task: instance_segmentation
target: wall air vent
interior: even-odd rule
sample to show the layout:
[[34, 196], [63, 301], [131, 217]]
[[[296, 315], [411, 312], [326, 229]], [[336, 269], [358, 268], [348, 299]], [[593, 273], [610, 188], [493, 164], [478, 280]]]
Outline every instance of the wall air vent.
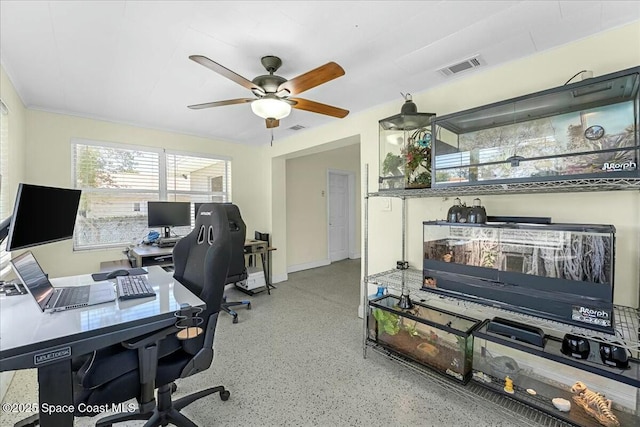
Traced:
[[295, 125], [288, 128], [288, 129], [293, 131], [297, 131], [305, 128], [305, 126], [301, 125]]
[[478, 55], [463, 61], [445, 67], [439, 70], [439, 72], [446, 76], [450, 76], [470, 69], [485, 65], [485, 61]]

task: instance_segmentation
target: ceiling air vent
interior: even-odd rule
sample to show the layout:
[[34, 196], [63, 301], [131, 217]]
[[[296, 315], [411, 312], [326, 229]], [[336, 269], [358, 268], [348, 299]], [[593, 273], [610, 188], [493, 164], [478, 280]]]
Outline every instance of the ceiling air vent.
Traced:
[[442, 74], [446, 76], [450, 76], [464, 71], [469, 69], [478, 67], [485, 64], [484, 60], [478, 55], [473, 57], [452, 65], [447, 66], [439, 70]]
[[295, 125], [288, 128], [288, 129], [293, 131], [297, 131], [305, 128], [305, 126], [301, 125]]

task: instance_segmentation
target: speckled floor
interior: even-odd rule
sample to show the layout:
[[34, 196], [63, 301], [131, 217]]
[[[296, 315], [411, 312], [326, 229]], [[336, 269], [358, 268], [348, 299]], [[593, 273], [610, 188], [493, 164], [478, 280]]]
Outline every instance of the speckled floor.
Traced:
[[[484, 404], [456, 392], [455, 388], [442, 386], [370, 350], [364, 360], [362, 346], [362, 320], [358, 317], [360, 260], [344, 260], [325, 267], [290, 274], [287, 282], [280, 283], [271, 295], [261, 294], [251, 297], [253, 309], [238, 308], [239, 323], [233, 325], [230, 316], [221, 313], [215, 340], [215, 356], [213, 364], [206, 372], [178, 381], [177, 398], [207, 387], [222, 384], [230, 390], [231, 398], [224, 403], [216, 395], [203, 398], [184, 409], [183, 413], [201, 427], [224, 426], [456, 426], [513, 426], [515, 420], [507, 418], [490, 403]], [[37, 388], [35, 370], [17, 372], [5, 398], [5, 402], [36, 402]], [[0, 425], [8, 427], [25, 416], [0, 414]], [[96, 418], [80, 418], [75, 421], [76, 426], [94, 425]], [[227, 292], [229, 301], [248, 297], [234, 289]], [[122, 426], [141, 426], [144, 422], [129, 422]]]

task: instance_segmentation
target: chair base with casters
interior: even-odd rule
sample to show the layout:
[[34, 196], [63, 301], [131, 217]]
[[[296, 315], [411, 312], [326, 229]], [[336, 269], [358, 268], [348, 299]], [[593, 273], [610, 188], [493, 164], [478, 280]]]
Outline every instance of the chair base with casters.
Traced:
[[223, 386], [214, 387], [194, 393], [172, 402], [171, 394], [175, 391], [175, 384], [168, 384], [158, 388], [157, 395], [157, 404], [153, 410], [148, 412], [140, 412], [140, 410], [130, 413], [123, 413], [117, 414], [103, 418], [97, 421], [96, 427], [111, 427], [113, 423], [123, 422], [133, 420], [149, 420], [143, 425], [146, 427], [165, 426], [169, 423], [179, 427], [196, 427], [198, 426], [179, 411], [200, 398], [216, 393], [220, 393], [220, 399], [224, 401], [228, 400], [230, 396], [230, 392]]
[[247, 309], [251, 309], [251, 303], [249, 300], [245, 300], [229, 302], [226, 301], [226, 296], [224, 296], [223, 301], [221, 305], [221, 309], [233, 317], [233, 323], [238, 323], [238, 313], [231, 308], [232, 307], [243, 305], [247, 305]]

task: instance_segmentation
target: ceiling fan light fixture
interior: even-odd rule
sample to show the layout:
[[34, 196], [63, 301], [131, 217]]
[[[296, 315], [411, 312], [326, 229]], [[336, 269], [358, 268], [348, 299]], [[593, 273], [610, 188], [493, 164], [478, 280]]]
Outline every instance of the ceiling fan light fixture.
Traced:
[[292, 108], [290, 104], [274, 97], [265, 97], [251, 102], [252, 111], [258, 116], [265, 119], [274, 119], [279, 120], [286, 117], [290, 114]]

